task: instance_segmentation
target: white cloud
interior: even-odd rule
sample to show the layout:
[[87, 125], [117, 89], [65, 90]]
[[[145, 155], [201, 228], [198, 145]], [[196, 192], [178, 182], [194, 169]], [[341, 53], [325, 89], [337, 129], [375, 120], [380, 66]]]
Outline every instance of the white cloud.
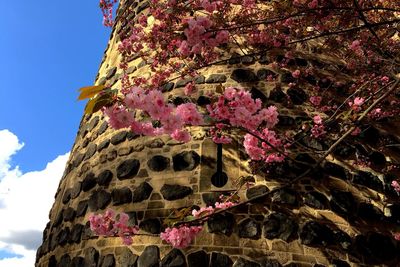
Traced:
[[48, 213], [54, 201], [54, 196], [67, 161], [69, 153], [59, 156], [47, 165], [44, 170], [23, 173], [16, 167], [12, 168], [10, 164], [11, 159], [14, 154], [24, 146], [18, 141], [18, 137], [7, 130], [0, 130], [0, 219], [0, 250], [4, 250], [22, 256], [10, 258], [0, 259], [0, 267], [25, 267], [34, 266], [36, 251], [41, 242], [42, 233], [48, 221]]

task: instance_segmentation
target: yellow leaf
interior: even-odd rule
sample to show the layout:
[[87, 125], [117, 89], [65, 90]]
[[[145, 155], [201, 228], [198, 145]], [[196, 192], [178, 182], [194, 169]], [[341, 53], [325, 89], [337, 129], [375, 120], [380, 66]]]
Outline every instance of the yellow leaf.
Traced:
[[97, 85], [95, 86], [91, 86], [83, 87], [79, 89], [80, 93], [78, 100], [81, 100], [93, 97], [94, 96], [100, 92], [104, 90], [105, 86], [103, 85]]
[[113, 105], [113, 100], [112, 98], [113, 94], [105, 94], [98, 97], [89, 100], [85, 108], [84, 113], [88, 115], [96, 112], [102, 108], [102, 107], [111, 105], [112, 103]]

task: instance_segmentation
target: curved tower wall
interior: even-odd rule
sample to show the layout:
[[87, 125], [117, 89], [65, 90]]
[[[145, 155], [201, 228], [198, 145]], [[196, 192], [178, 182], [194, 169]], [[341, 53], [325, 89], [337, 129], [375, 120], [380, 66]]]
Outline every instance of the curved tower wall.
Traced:
[[[124, 246], [119, 238], [106, 238], [93, 236], [88, 225], [88, 214], [104, 212], [108, 208], [129, 213], [130, 221], [140, 225], [141, 231], [157, 235], [162, 229], [162, 222], [175, 208], [211, 205], [217, 200], [219, 195], [233, 191], [240, 176], [253, 176], [256, 185], [250, 189], [243, 188], [240, 192], [241, 199], [245, 200], [276, 188], [302, 171], [294, 166], [288, 166], [270, 173], [260, 171], [252, 173], [244, 153], [237, 145], [224, 145], [222, 151], [223, 170], [229, 179], [223, 187], [214, 186], [211, 178], [217, 170], [217, 146], [209, 139], [201, 128], [191, 128], [193, 140], [185, 144], [177, 142], [166, 136], [152, 137], [137, 136], [126, 130], [114, 130], [109, 128], [102, 114], [98, 113], [83, 117], [73, 148], [49, 215], [50, 220], [43, 234], [43, 242], [37, 253], [36, 266], [160, 266], [258, 266], [339, 266], [366, 266], [379, 265], [396, 266], [398, 259], [398, 245], [390, 236], [387, 230], [393, 229], [400, 212], [399, 206], [385, 203], [388, 187], [382, 174], [370, 170], [362, 171], [347, 165], [343, 157], [331, 157], [319, 172], [288, 188], [276, 191], [271, 196], [232, 210], [225, 214], [213, 217], [191, 246], [181, 250], [173, 249], [158, 237], [140, 235], [133, 237], [133, 246]], [[287, 89], [292, 77], [285, 72], [276, 73], [270, 66], [271, 59], [285, 52], [275, 51], [258, 58], [244, 57], [202, 70], [200, 76], [196, 78], [197, 94], [192, 97], [199, 105], [204, 107], [206, 93], [214, 91], [217, 85], [245, 87], [267, 104], [279, 105], [281, 115], [278, 127], [289, 128], [303, 120], [302, 104], [286, 105], [285, 100], [296, 97]], [[146, 11], [147, 1], [123, 1], [118, 11], [117, 23], [113, 30], [96, 79], [96, 84], [106, 83], [114, 88], [120, 88], [119, 56], [117, 49], [121, 34], [128, 30], [122, 19]], [[179, 80], [165, 86], [165, 96], [175, 103], [186, 100], [182, 89], [187, 81]], [[149, 75], [140, 58], [132, 58], [129, 70], [132, 75]], [[324, 60], [315, 55], [303, 55], [296, 64], [324, 64]], [[270, 74], [277, 76], [277, 81], [266, 82], [265, 77]], [[366, 143], [371, 151], [378, 150], [367, 138]], [[372, 134], [376, 136], [383, 135], [377, 128]]]

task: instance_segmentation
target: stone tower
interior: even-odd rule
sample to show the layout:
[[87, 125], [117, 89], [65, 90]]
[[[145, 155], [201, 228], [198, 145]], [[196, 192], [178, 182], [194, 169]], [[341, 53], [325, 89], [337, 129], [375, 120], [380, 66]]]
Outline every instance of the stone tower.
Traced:
[[[279, 188], [282, 183], [302, 172], [302, 167], [290, 165], [267, 172], [252, 172], [244, 155], [236, 145], [217, 146], [199, 129], [192, 128], [194, 138], [188, 144], [179, 143], [165, 136], [155, 137], [139, 137], [128, 131], [110, 129], [100, 112], [83, 118], [68, 162], [49, 215], [50, 220], [43, 234], [43, 242], [37, 252], [36, 267], [94, 266], [109, 267], [116, 266], [165, 267], [288, 266], [400, 266], [398, 245], [389, 233], [400, 220], [400, 204], [395, 204], [396, 196], [389, 187], [390, 178], [372, 168], [360, 169], [349, 166], [345, 161], [362, 152], [376, 166], [386, 165], [389, 155], [395, 161], [399, 159], [400, 153], [396, 146], [378, 151], [383, 142], [398, 143], [398, 136], [393, 135], [384, 124], [381, 128], [371, 127], [358, 144], [346, 143], [336, 149], [319, 171], [288, 187]], [[199, 90], [195, 98], [199, 106], [205, 106], [209, 100], [205, 95], [219, 84], [240, 86], [251, 90], [252, 94], [266, 102], [279, 104], [288, 97], [292, 99], [294, 106], [283, 108], [278, 127], [291, 127], [303, 121], [304, 117], [300, 107], [305, 100], [302, 93], [295, 92], [287, 86], [292, 80], [290, 73], [275, 73], [269, 66], [272, 58], [281, 56], [279, 50], [261, 57], [233, 58], [224, 64], [203, 69], [195, 81]], [[156, 235], [162, 231], [162, 221], [175, 208], [212, 205], [220, 195], [234, 190], [237, 179], [242, 176], [254, 176], [255, 187], [239, 191], [243, 201], [268, 192], [272, 194], [241, 207], [213, 217], [191, 246], [183, 250], [173, 249]], [[117, 45], [121, 35], [128, 30], [122, 19], [146, 11], [147, 1], [126, 0], [121, 2], [113, 31], [96, 79], [96, 84], [108, 84], [115, 88], [120, 88]], [[89, 228], [88, 214], [104, 212], [106, 208], [127, 212], [132, 222], [139, 225], [141, 230], [155, 236], [135, 236], [131, 246], [124, 246], [119, 238], [105, 238], [93, 236]], [[182, 89], [189, 80], [179, 80], [164, 86], [165, 96], [175, 103], [186, 101]], [[148, 75], [145, 64], [138, 58], [131, 58], [129, 72], [133, 75]], [[324, 64], [324, 60], [305, 56], [296, 58], [292, 65]], [[305, 145], [325, 149], [325, 145], [305, 138]], [[279, 82], [264, 82], [267, 75], [276, 76]], [[305, 155], [299, 155], [305, 161], [310, 159]]]

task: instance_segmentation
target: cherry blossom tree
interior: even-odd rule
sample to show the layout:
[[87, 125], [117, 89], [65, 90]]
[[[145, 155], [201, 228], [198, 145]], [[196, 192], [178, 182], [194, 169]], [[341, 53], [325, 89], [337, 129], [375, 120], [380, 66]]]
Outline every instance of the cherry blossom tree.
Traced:
[[[130, 22], [126, 16], [118, 19], [129, 26], [129, 31], [122, 32], [118, 49], [122, 57], [120, 67], [123, 72], [121, 89], [116, 91], [107, 85], [82, 88], [81, 99], [91, 97], [86, 112], [90, 114], [101, 109], [108, 118], [109, 123], [114, 129], [129, 128], [136, 134], [149, 136], [168, 135], [177, 141], [186, 142], [191, 140], [190, 127], [204, 127], [214, 142], [224, 144], [232, 142], [234, 136], [241, 136], [241, 143], [252, 162], [267, 168], [286, 161], [291, 161], [307, 166], [305, 171], [286, 185], [294, 183], [316, 169], [334, 149], [349, 136], [359, 136], [370, 123], [395, 119], [399, 111], [399, 100], [394, 94], [399, 87], [400, 47], [399, 27], [400, 23], [400, 2], [391, 0], [285, 0], [277, 1], [255, 0], [193, 0], [187, 1], [165, 0], [151, 0], [149, 9]], [[261, 58], [277, 50], [283, 51], [284, 56], [275, 56], [269, 63], [277, 73], [289, 72], [291, 76], [290, 88], [310, 92], [304, 112], [311, 118], [294, 131], [279, 130], [275, 127], [279, 120], [279, 106], [267, 106], [242, 88], [219, 86], [210, 97], [212, 102], [205, 108], [201, 109], [193, 103], [175, 105], [167, 102], [162, 91], [164, 84], [177, 79], [192, 79], [206, 67], [249, 56]], [[201, 225], [213, 214], [247, 203], [226, 198], [214, 206], [180, 213], [181, 221], [172, 223], [159, 237], [177, 247], [186, 247], [201, 229]], [[101, 235], [119, 235], [129, 244], [129, 236], [137, 233], [137, 229], [126, 225], [126, 216], [122, 214], [117, 222], [113, 213], [91, 217], [92, 229]], [[305, 147], [306, 153], [313, 153], [314, 165], [294, 159], [298, 151], [298, 136], [307, 136], [312, 139], [329, 141], [330, 147], [322, 153]], [[151, 77], [147, 78], [127, 73], [131, 57], [140, 58], [150, 67]], [[104, 15], [104, 24], [112, 27], [112, 8], [117, 0], [100, 0], [100, 6]], [[302, 57], [312, 60], [315, 55], [323, 55], [326, 62], [322, 64], [292, 64]], [[196, 83], [188, 82], [183, 90], [189, 98], [196, 93]], [[394, 179], [391, 183], [395, 191], [400, 192], [399, 180]], [[273, 74], [265, 76], [265, 81], [272, 82], [277, 78]], [[291, 99], [284, 99], [284, 105], [289, 106], [294, 104]]]

